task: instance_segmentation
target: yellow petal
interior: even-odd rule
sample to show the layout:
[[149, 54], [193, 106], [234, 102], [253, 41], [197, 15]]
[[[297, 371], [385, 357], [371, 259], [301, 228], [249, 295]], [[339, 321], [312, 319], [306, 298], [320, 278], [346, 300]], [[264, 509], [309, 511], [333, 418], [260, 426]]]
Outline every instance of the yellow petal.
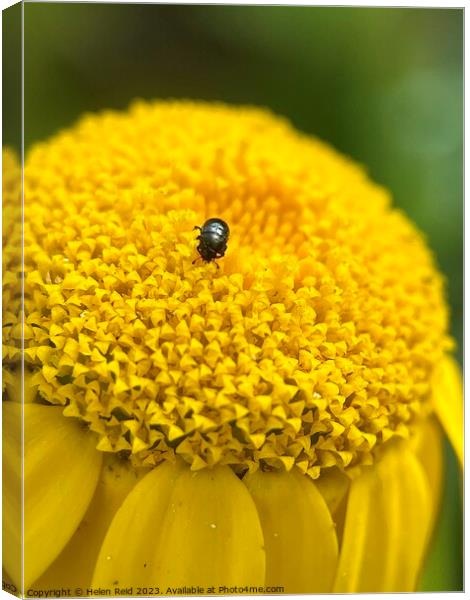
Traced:
[[170, 585], [180, 585], [186, 581], [197, 581], [206, 586], [262, 586], [265, 578], [265, 555], [262, 531], [255, 505], [246, 488], [229, 467], [218, 467], [211, 470], [207, 469], [194, 473], [186, 468], [175, 485], [161, 535], [161, 559], [157, 573], [161, 581], [167, 580]]
[[166, 463], [154, 469], [137, 484], [116, 514], [101, 549], [93, 580], [93, 587], [134, 586], [160, 587], [160, 593], [167, 593], [167, 587], [177, 588], [187, 585], [217, 586], [264, 585], [264, 555], [262, 534], [254, 503], [245, 487], [227, 466], [193, 472], [185, 465]]
[[463, 464], [463, 403], [462, 378], [460, 369], [456, 361], [450, 357], [446, 357], [437, 368], [433, 380], [433, 406], [462, 466]]
[[375, 466], [364, 469], [363, 473], [351, 483], [342, 545], [334, 591], [343, 593], [352, 592], [401, 592], [414, 590], [422, 562], [429, 529], [431, 509], [430, 489], [422, 468], [414, 454], [404, 444], [397, 444], [390, 448]]
[[33, 374], [26, 369], [24, 373], [24, 378], [22, 378], [22, 373], [20, 368], [8, 373], [8, 377], [6, 385], [6, 389], [8, 400], [21, 403], [23, 399], [25, 403], [35, 402], [37, 394], [37, 386], [32, 384]]
[[338, 545], [341, 545], [346, 509], [348, 491], [351, 480], [341, 471], [336, 467], [332, 467], [324, 470], [318, 479], [315, 480], [315, 484], [322, 495], [332, 516], [335, 526]]
[[332, 467], [324, 470], [319, 478], [315, 480], [315, 484], [326, 502], [331, 514], [334, 514], [338, 509], [342, 501], [346, 496], [350, 483], [350, 479], [336, 467]]
[[21, 511], [22, 486], [21, 479], [22, 465], [21, 439], [22, 425], [21, 405], [3, 401], [3, 438], [2, 442], [3, 452], [3, 464], [2, 478], [3, 492], [2, 496], [3, 516], [3, 535], [2, 539], [3, 547], [3, 566], [9, 577], [19, 590], [21, 582], [21, 564], [22, 560], [21, 545], [21, 528], [22, 524]]
[[296, 470], [288, 472], [259, 472], [246, 476], [244, 480], [255, 502], [262, 525], [266, 551], [266, 586], [284, 586], [285, 593], [314, 593], [331, 592], [338, 556], [337, 540], [334, 525], [326, 503], [313, 481]]
[[414, 591], [423, 561], [429, 536], [432, 510], [432, 503], [430, 487], [420, 463], [412, 452], [403, 445], [403, 449], [391, 452], [387, 458], [378, 465], [383, 487], [387, 491], [388, 535], [390, 542], [386, 566], [386, 577], [384, 587], [386, 591]]
[[120, 460], [113, 454], [104, 454], [103, 465], [93, 498], [76, 532], [59, 556], [41, 577], [31, 587], [35, 589], [51, 589], [59, 587], [79, 587], [83, 589], [90, 587], [94, 570], [100, 549], [107, 531], [116, 512], [124, 500], [143, 475], [142, 469], [138, 471], [133, 468], [128, 460]]
[[176, 481], [184, 469], [180, 463], [174, 465], [166, 463], [154, 469], [139, 482], [127, 497], [113, 519], [100, 551], [93, 577], [93, 586], [97, 588], [113, 585], [138, 585], [155, 585], [157, 581], [151, 581], [152, 573], [154, 568], [153, 559], [158, 554], [159, 538], [165, 516], [169, 506], [171, 494]]
[[434, 418], [428, 418], [417, 428], [417, 433], [412, 442], [414, 451], [423, 469], [429, 484], [429, 488], [431, 493], [432, 513], [431, 519], [433, 528], [440, 505], [442, 493], [443, 477], [443, 434], [441, 428]]
[[[25, 566], [25, 585], [26, 589], [50, 566], [65, 546], [77, 528], [85, 513], [95, 490], [101, 465], [101, 453], [95, 450], [96, 440], [93, 434], [86, 430], [74, 419], [63, 417], [61, 408], [41, 405], [32, 403], [24, 405], [25, 441], [25, 462], [24, 466], [25, 488], [24, 496]], [[8, 410], [17, 411], [21, 408], [19, 404], [9, 402]]]

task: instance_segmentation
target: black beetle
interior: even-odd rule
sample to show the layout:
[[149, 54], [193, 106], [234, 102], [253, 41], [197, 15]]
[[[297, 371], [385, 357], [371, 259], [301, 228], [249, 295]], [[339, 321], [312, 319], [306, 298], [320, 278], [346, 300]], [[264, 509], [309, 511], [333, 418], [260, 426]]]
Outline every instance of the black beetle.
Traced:
[[218, 258], [223, 257], [227, 248], [227, 243], [230, 233], [229, 228], [226, 222], [218, 218], [210, 218], [204, 223], [202, 227], [196, 225], [194, 229], [199, 229], [200, 234], [196, 239], [200, 241], [197, 249], [202, 259], [206, 262], [210, 262]]

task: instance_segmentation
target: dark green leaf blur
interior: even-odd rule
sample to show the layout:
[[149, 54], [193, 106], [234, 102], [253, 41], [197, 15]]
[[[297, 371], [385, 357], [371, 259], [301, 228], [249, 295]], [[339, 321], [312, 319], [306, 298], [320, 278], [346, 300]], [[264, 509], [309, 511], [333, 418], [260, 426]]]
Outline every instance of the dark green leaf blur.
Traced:
[[[298, 129], [318, 136], [366, 166], [372, 178], [392, 190], [396, 202], [425, 233], [448, 280], [448, 295], [452, 313], [452, 329], [459, 358], [462, 338], [463, 131], [463, 9], [332, 8], [309, 7], [56, 4], [25, 4], [25, 148], [72, 124], [84, 111], [126, 107], [135, 97], [212, 99], [266, 106], [290, 119]], [[447, 447], [447, 480], [441, 520], [422, 582], [422, 590], [462, 590], [461, 514], [459, 474], [452, 451]], [[15, 143], [7, 125], [4, 131], [4, 142]]]

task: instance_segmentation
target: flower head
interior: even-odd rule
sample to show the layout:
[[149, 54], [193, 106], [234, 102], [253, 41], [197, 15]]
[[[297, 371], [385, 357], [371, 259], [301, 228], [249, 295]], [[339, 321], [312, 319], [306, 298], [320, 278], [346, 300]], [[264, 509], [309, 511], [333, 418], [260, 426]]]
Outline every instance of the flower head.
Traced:
[[[331, 543], [327, 556], [329, 582], [318, 586], [330, 590], [336, 568], [337, 542], [330, 534], [331, 519], [347, 491], [343, 473], [362, 482], [364, 466], [378, 464], [365, 487], [377, 486], [383, 471], [398, 478], [398, 462], [387, 450], [417, 438], [433, 408], [433, 379], [449, 345], [442, 280], [420, 235], [402, 213], [392, 208], [387, 192], [370, 182], [362, 170], [320, 142], [299, 134], [286, 122], [259, 109], [185, 103], [136, 103], [128, 112], [86, 116], [77, 126], [30, 150], [25, 171], [25, 353], [30, 401], [86, 424], [100, 453], [128, 458], [133, 469], [153, 468], [129, 495], [116, 517], [102, 548], [94, 580], [111, 577], [104, 553], [128, 525], [128, 507], [156, 485], [175, 487], [175, 498], [182, 499], [192, 485], [201, 505], [221, 488], [226, 502], [233, 492], [248, 515], [259, 513], [261, 524], [251, 515], [252, 538], [238, 541], [259, 548], [265, 535], [268, 580], [283, 571], [285, 546], [266, 536], [289, 496], [314, 508]], [[210, 217], [220, 217], [230, 225], [229, 247], [219, 266], [192, 263], [197, 256], [194, 227]], [[14, 379], [20, 355], [21, 321], [12, 314], [4, 329], [9, 377]], [[347, 577], [353, 533], [348, 533], [337, 577], [339, 590]], [[414, 585], [430, 520], [423, 527], [409, 585]], [[425, 480], [418, 462], [406, 452], [400, 455], [421, 483]], [[253, 573], [264, 572], [265, 557], [257, 552], [250, 554]], [[364, 493], [350, 492], [350, 505], [364, 503]], [[203, 547], [220, 552], [205, 529]], [[166, 542], [172, 549], [178, 534], [170, 528]], [[173, 582], [187, 573], [184, 560]], [[195, 484], [187, 465], [202, 478]], [[143, 578], [140, 549], [135, 555]], [[355, 527], [346, 520], [345, 533]], [[415, 483], [406, 481], [408, 494]]]

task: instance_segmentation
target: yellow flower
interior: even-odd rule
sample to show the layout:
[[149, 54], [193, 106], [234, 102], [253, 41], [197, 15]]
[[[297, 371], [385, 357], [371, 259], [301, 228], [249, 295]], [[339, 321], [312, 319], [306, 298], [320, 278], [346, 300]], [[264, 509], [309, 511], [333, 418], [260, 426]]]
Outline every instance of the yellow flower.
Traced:
[[[32, 149], [25, 164], [24, 283], [24, 328], [21, 321], [18, 246], [22, 229], [13, 209], [20, 194], [19, 175], [7, 153], [4, 163], [11, 174], [3, 180], [6, 209], [12, 211], [5, 232], [4, 336], [6, 399], [3, 405], [6, 572], [20, 586], [19, 478], [21, 337], [24, 332], [25, 390], [25, 590], [70, 587], [137, 591], [137, 587], [186, 592], [192, 585], [238, 592], [246, 586], [287, 592], [406, 591], [415, 589], [439, 505], [442, 471], [440, 421], [461, 458], [462, 452], [462, 410], [458, 369], [446, 354], [450, 348], [442, 280], [420, 235], [402, 214], [391, 207], [388, 192], [370, 182], [361, 169], [320, 142], [295, 132], [287, 122], [257, 109], [179, 102], [135, 105], [127, 112], [84, 117], [77, 126]], [[231, 226], [227, 255], [217, 265], [198, 262], [194, 226], [218, 216]]]

